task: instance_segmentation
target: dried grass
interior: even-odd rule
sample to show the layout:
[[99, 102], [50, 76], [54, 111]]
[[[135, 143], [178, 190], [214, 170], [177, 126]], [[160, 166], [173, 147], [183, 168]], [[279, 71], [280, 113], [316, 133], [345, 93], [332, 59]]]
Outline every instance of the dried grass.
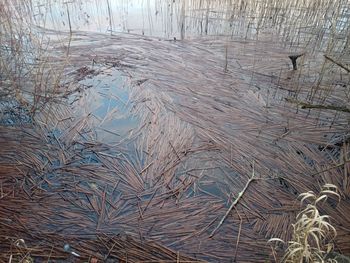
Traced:
[[[132, 262], [161, 261], [183, 262], [194, 261], [229, 261], [234, 258], [239, 262], [265, 262], [270, 252], [265, 241], [275, 235], [287, 241], [292, 234], [291, 225], [298, 209], [295, 197], [309, 189], [315, 191], [326, 182], [336, 185], [343, 200], [336, 206], [330, 201], [323, 207], [324, 213], [338, 219], [333, 223], [338, 233], [334, 246], [345, 253], [349, 252], [349, 150], [348, 146], [349, 120], [346, 112], [335, 112], [324, 109], [302, 109], [284, 99], [291, 98], [309, 103], [346, 105], [349, 101], [349, 75], [338, 65], [325, 60], [323, 49], [328, 42], [340, 35], [326, 36], [324, 44], [317, 43], [318, 33], [311, 36], [315, 45], [306, 45], [301, 39], [298, 46], [288, 46], [287, 38], [297, 39], [301, 34], [292, 33], [300, 26], [297, 22], [290, 27], [280, 28], [281, 40], [271, 43], [270, 35], [260, 31], [258, 40], [215, 36], [181, 41], [166, 41], [155, 38], [132, 35], [107, 36], [103, 34], [75, 33], [70, 41], [69, 53], [59, 40], [48, 47], [50, 69], [65, 67], [66, 79], [61, 81], [62, 93], [55, 89], [54, 95], [61, 99], [49, 104], [42, 103], [33, 123], [16, 127], [0, 126], [0, 186], [1, 190], [0, 227], [2, 261], [29, 253], [31, 257], [62, 259], [72, 256], [63, 250], [66, 243], [86, 261], [91, 257], [101, 260], [109, 258]], [[81, 99], [79, 93], [84, 91], [77, 82], [84, 77], [78, 69], [104, 70], [108, 67], [125, 75], [129, 85], [132, 111], [139, 119], [139, 126], [117, 143], [98, 142], [94, 134], [96, 125], [93, 114], [76, 115], [76, 104], [70, 102]], [[212, 238], [210, 234], [249, 179], [252, 169], [252, 160], [258, 181], [248, 187], [238, 204]], [[327, 53], [343, 65], [348, 44], [344, 40], [329, 46]], [[294, 19], [288, 16], [292, 3], [285, 1], [272, 17], [277, 26], [283, 18]], [[307, 51], [297, 71], [293, 71], [288, 55], [300, 49]], [[310, 6], [310, 10], [302, 9], [298, 22], [306, 18], [316, 23], [320, 12]], [[266, 9], [268, 2], [252, 2], [258, 10], [263, 10], [268, 17], [274, 9]], [[321, 1], [321, 9], [341, 5], [341, 1]], [[70, 35], [61, 32], [45, 32], [62, 38], [68, 40]], [[28, 249], [18, 248], [16, 241], [23, 238]], [[260, 16], [259, 29], [267, 23], [265, 16]], [[317, 29], [324, 29], [327, 22], [322, 20]], [[62, 100], [62, 96], [69, 94], [69, 101]], [[294, 1], [297, 6], [304, 1]]]
[[[295, 224], [293, 224], [293, 233], [291, 241], [288, 241], [288, 245], [284, 256], [281, 261], [284, 262], [334, 262], [330, 259], [326, 259], [328, 254], [333, 250], [333, 245], [330, 241], [336, 237], [336, 229], [330, 224], [329, 215], [321, 215], [319, 209], [320, 203], [325, 202], [330, 196], [338, 198], [340, 201], [340, 196], [335, 185], [329, 184], [325, 184], [318, 195], [311, 191], [300, 194], [301, 204], [305, 201], [309, 202], [303, 210], [297, 215]], [[274, 242], [276, 241], [285, 243], [284, 241], [278, 238], [273, 238], [268, 241], [270, 242]]]

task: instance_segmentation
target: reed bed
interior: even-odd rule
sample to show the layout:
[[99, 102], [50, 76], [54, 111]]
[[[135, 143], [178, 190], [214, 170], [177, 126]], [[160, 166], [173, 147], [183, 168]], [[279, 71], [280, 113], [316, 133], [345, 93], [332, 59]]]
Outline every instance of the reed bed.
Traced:
[[[40, 135], [32, 128], [21, 136], [23, 128], [4, 129], [2, 136], [2, 154], [6, 167], [17, 164], [22, 172], [17, 180], [27, 182], [16, 184], [25, 192], [19, 196], [7, 195], [7, 208], [11, 210], [12, 233], [19, 233], [12, 242], [23, 237], [22, 233], [41, 232], [45, 241], [48, 234], [62, 236], [53, 239], [60, 249], [52, 251], [41, 242], [42, 251], [40, 256], [69, 256], [63, 249], [63, 237], [79, 255], [101, 259], [107, 256], [126, 260], [121, 254], [118, 243], [114, 246], [106, 240], [116, 235], [125, 235], [138, 242], [155, 242], [176, 251], [167, 258], [161, 246], [156, 248], [158, 256], [144, 254], [145, 244], [126, 252], [130, 260], [177, 260], [177, 252], [191, 256], [191, 260], [228, 261], [235, 257], [238, 262], [263, 262], [271, 253], [265, 241], [272, 236], [287, 239], [298, 206], [295, 200], [299, 193], [316, 188], [324, 182], [330, 182], [342, 189], [343, 200], [335, 207], [330, 203], [324, 205], [324, 212], [337, 219], [334, 224], [339, 233], [336, 247], [344, 253], [348, 251], [348, 231], [345, 227], [348, 223], [348, 188], [344, 170], [348, 165], [346, 157], [340, 157], [341, 150], [348, 156], [343, 141], [348, 131], [347, 114], [340, 112], [335, 114], [326, 110], [305, 110], [283, 100], [292, 93], [276, 86], [280, 82], [272, 75], [266, 87], [268, 74], [242, 68], [234, 61], [228, 67], [228, 72], [224, 72], [218, 56], [222, 50], [217, 39], [197, 43], [169, 42], [130, 36], [110, 38], [109, 44], [105, 38], [103, 47], [98, 43], [97, 36], [81, 35], [78, 43], [72, 42], [70, 53], [72, 65], [77, 68], [90, 64], [92, 57], [102, 69], [108, 61], [130, 78], [133, 113], [140, 117], [140, 125], [121, 143], [111, 145], [85, 139], [81, 134], [90, 129], [88, 116], [79, 117], [64, 130], [60, 115], [52, 119], [53, 126], [61, 129], [61, 134]], [[245, 192], [242, 200], [212, 238], [210, 234], [251, 175], [253, 160], [258, 178]], [[287, 56], [288, 52], [277, 55], [268, 72], [285, 65], [280, 78], [292, 85], [288, 77], [291, 71]], [[307, 81], [299, 77], [301, 89], [297, 98], [307, 98]], [[95, 44], [89, 46], [89, 54], [93, 49], [93, 57], [84, 56], [82, 39]], [[234, 42], [235, 49], [247, 50], [252, 43]], [[13, 146], [21, 137], [21, 155]], [[25, 239], [37, 246], [38, 239], [26, 235]], [[103, 241], [104, 249], [98, 250], [101, 245], [100, 235], [109, 235]], [[120, 49], [123, 59], [111, 58], [109, 54], [119, 54]], [[258, 57], [260, 51], [256, 42], [254, 57]], [[341, 89], [332, 96], [340, 97]], [[157, 57], [151, 51], [157, 49]], [[4, 219], [10, 216], [5, 212]]]
[[[335, 249], [345, 254], [350, 254], [349, 225], [349, 112], [332, 109], [328, 106], [349, 107], [349, 74], [341, 65], [346, 64], [348, 43], [343, 42], [328, 49], [310, 47], [303, 42], [296, 46], [283, 39], [273, 42], [270, 34], [260, 31], [258, 41], [236, 37], [205, 36], [198, 39], [169, 41], [156, 38], [126, 34], [111, 36], [95, 33], [46, 31], [47, 35], [56, 35], [58, 39], [69, 41], [69, 53], [60, 41], [52, 42], [47, 50], [52, 68], [62, 68], [65, 79], [61, 81], [50, 103], [42, 103], [37, 114], [24, 113], [1, 115], [6, 119], [9, 115], [15, 120], [22, 116], [32, 115], [33, 122], [20, 121], [11, 127], [1, 119], [0, 134], [0, 179], [1, 201], [0, 212], [1, 260], [7, 262], [9, 258], [20, 261], [30, 257], [46, 260], [119, 260], [123, 262], [191, 262], [214, 261], [263, 262], [275, 259], [266, 241], [273, 236], [289, 241], [292, 223], [299, 208], [296, 196], [311, 189], [316, 193], [323, 184], [330, 183], [337, 185], [342, 199], [338, 205], [330, 200], [323, 204], [321, 212], [329, 215], [338, 234], [335, 240]], [[117, 142], [100, 141], [95, 138], [96, 130], [109, 114], [97, 122], [93, 112], [80, 112], [79, 108], [88, 89], [102, 88], [82, 85], [82, 80], [95, 77], [104, 72], [124, 74], [130, 94], [130, 114], [139, 118], [138, 126]], [[294, 71], [288, 56], [297, 52], [306, 52], [298, 61], [298, 69]], [[238, 196], [242, 196], [225, 220], [218, 224]], [[336, 59], [334, 63], [325, 58], [325, 54]], [[341, 3], [324, 1], [323, 6]], [[304, 108], [321, 104], [323, 108]]]

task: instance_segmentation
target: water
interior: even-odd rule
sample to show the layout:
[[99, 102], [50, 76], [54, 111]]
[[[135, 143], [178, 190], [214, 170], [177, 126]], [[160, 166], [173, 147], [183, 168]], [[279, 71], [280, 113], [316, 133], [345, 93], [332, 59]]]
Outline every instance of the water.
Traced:
[[[207, 35], [216, 36], [225, 36], [229, 37], [236, 36], [252, 39], [258, 38], [265, 33], [272, 33], [291, 46], [298, 45], [302, 43], [309, 46], [325, 49], [328, 43], [328, 36], [334, 34], [339, 35], [339, 38], [345, 38], [349, 30], [346, 26], [350, 16], [348, 6], [345, 1], [325, 1], [319, 4], [315, 1], [297, 1], [292, 6], [290, 1], [272, 2], [268, 0], [256, 1], [208, 0], [74, 0], [70, 1], [56, 0], [32, 0], [30, 6], [30, 11], [34, 24], [49, 29], [64, 31], [83, 31], [104, 33], [116, 35], [121, 32], [170, 39], [189, 39]], [[344, 45], [343, 41], [339, 41], [340, 45]], [[336, 14], [331, 10], [337, 10]]]
[[96, 133], [96, 139], [105, 142], [116, 142], [128, 135], [128, 133], [137, 127], [139, 123], [137, 117], [133, 116], [131, 112], [131, 105], [129, 98], [129, 90], [127, 78], [119, 71], [115, 69], [100, 68], [97, 73], [91, 76], [88, 76], [78, 82], [85, 88], [79, 99], [74, 102], [73, 106], [76, 110], [76, 114], [83, 116], [91, 115], [92, 125], [95, 129]]
[[[68, 31], [84, 31], [116, 34], [120, 32], [125, 32], [135, 34], [160, 37], [168, 39], [183, 39], [203, 35], [220, 35], [224, 34], [231, 35], [233, 27], [237, 32], [246, 33], [247, 21], [229, 11], [232, 4], [230, 1], [190, 0], [192, 1], [162, 0], [77, 0], [68, 2], [57, 0], [37, 0], [32, 2], [33, 21], [38, 25], [50, 29]], [[249, 30], [254, 30], [252, 25]]]
[[[60, 207], [60, 203], [48, 205], [55, 216], [49, 221], [43, 218], [43, 227], [54, 225], [70, 236], [99, 231], [116, 235], [124, 228], [134, 236], [138, 236], [137, 230], [148, 240], [164, 243], [175, 251], [193, 252], [199, 240], [202, 247], [198, 251], [198, 258], [216, 262], [220, 258], [228, 262], [234, 257], [232, 246], [237, 242], [233, 238], [243, 226], [242, 244], [248, 244], [247, 254], [251, 261], [258, 262], [268, 257], [256, 244], [266, 244], [266, 240], [256, 240], [264, 230], [259, 218], [253, 219], [255, 213], [265, 216], [269, 231], [282, 225], [275, 222], [284, 222], [282, 202], [289, 207], [299, 190], [313, 185], [314, 181], [306, 176], [315, 172], [311, 157], [324, 166], [324, 156], [313, 151], [314, 143], [327, 143], [322, 130], [305, 120], [303, 114], [298, 118], [279, 107], [267, 109], [267, 103], [256, 90], [274, 86], [274, 72], [281, 67], [286, 71], [282, 61], [288, 58], [286, 52], [273, 51], [279, 56], [265, 59], [273, 54], [268, 47], [260, 48], [229, 41], [217, 35], [249, 35], [249, 30], [256, 31], [258, 21], [251, 14], [261, 12], [258, 18], [278, 21], [290, 1], [280, 2], [281, 8], [274, 17], [268, 9], [260, 7], [265, 0], [247, 2], [257, 4], [242, 10], [240, 4], [247, 1], [203, 0], [79, 0], [65, 3], [61, 1], [32, 0], [33, 21], [40, 26], [61, 31], [77, 30], [90, 31], [85, 34], [74, 33], [70, 48], [72, 59], [68, 61], [75, 71], [75, 81], [82, 87], [69, 98], [76, 118], [87, 118], [97, 141], [117, 143], [116, 148], [97, 144], [89, 152], [89, 146], [70, 147], [73, 143], [67, 143], [67, 155], [52, 161], [51, 166], [58, 174], [50, 173], [44, 178], [51, 181], [57, 180], [61, 185], [51, 185], [53, 191], [65, 191], [62, 196], [73, 201], [71, 205]], [[236, 210], [244, 213], [242, 226], [230, 215], [223, 225], [223, 233], [210, 240], [205, 235], [215, 226], [244, 187], [254, 170], [261, 180], [249, 187]], [[272, 169], [277, 174], [290, 179], [300, 189], [288, 196], [286, 188], [292, 188], [290, 183], [273, 184], [269, 174]], [[297, 19], [287, 12], [284, 16], [286, 28], [294, 18], [296, 29], [301, 25], [303, 14]], [[135, 67], [113, 67], [105, 66], [110, 60], [119, 62], [134, 62]], [[135, 76], [134, 80], [147, 79], [147, 84], [131, 87], [131, 80], [121, 70]], [[134, 115], [130, 92], [139, 106], [140, 120]], [[64, 139], [65, 133], [54, 130], [48, 139], [58, 141], [56, 137]], [[224, 70], [224, 40], [229, 61], [228, 71]], [[249, 249], [259, 251], [259, 261], [249, 255]], [[159, 41], [154, 38], [183, 39], [187, 41]], [[33, 231], [40, 227], [23, 217]], [[92, 57], [105, 64], [90, 66]], [[215, 35], [217, 39], [211, 38], [190, 39], [204, 35]], [[76, 39], [82, 36], [93, 43], [83, 43]], [[141, 130], [139, 137], [130, 136], [135, 129]], [[118, 32], [151, 36], [151, 38], [122, 34]], [[253, 82], [254, 73], [268, 73], [264, 79], [257, 74]], [[286, 132], [285, 122], [291, 126], [291, 133]], [[31, 213], [18, 212], [32, 220]], [[39, 170], [38, 180], [42, 180], [43, 171]], [[76, 167], [75, 158], [83, 165]], [[79, 190], [87, 190], [86, 201], [83, 193]], [[305, 156], [294, 152], [298, 148]], [[251, 166], [257, 159], [257, 168]], [[182, 243], [175, 248], [174, 241]], [[269, 123], [264, 119], [271, 115]], [[163, 204], [157, 203], [161, 197]]]
[[4, 99], [0, 100], [0, 125], [11, 126], [20, 125], [24, 125], [32, 123], [32, 119], [30, 115], [29, 111], [22, 106], [15, 100], [2, 100]]

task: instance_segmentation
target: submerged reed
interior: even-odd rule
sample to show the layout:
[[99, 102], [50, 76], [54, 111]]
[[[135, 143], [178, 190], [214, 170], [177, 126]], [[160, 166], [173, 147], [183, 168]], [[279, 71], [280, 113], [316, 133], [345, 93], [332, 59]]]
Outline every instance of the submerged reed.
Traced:
[[[85, 260], [92, 258], [103, 261], [108, 259], [132, 262], [160, 261], [179, 262], [214, 261], [263, 262], [270, 256], [266, 241], [273, 235], [288, 241], [293, 232], [290, 227], [295, 217], [295, 197], [307, 189], [317, 190], [317, 185], [329, 182], [341, 189], [343, 200], [336, 206], [326, 203], [324, 213], [337, 219], [333, 225], [339, 231], [334, 241], [338, 250], [350, 252], [350, 235], [348, 226], [349, 194], [349, 112], [336, 110], [348, 106], [350, 81], [347, 70], [349, 42], [345, 37], [349, 29], [348, 24], [339, 23], [346, 15], [343, 1], [267, 1], [193, 1], [179, 3], [181, 40], [168, 40], [132, 34], [101, 34], [76, 31], [73, 12], [81, 1], [62, 3], [71, 22], [64, 32], [36, 28], [25, 14], [33, 5], [18, 5], [20, 1], [0, 0], [5, 13], [1, 18], [1, 92], [23, 103], [34, 117], [34, 125], [0, 125], [0, 235], [5, 241], [0, 244], [1, 260], [8, 261], [10, 257], [21, 260], [27, 257], [45, 259], [65, 259], [75, 253]], [[114, 129], [102, 126], [121, 112], [121, 108], [113, 107], [117, 101], [138, 118], [138, 125], [120, 139]], [[121, 74], [128, 93], [128, 100], [107, 92], [112, 87], [93, 85], [103, 78], [114, 78]], [[104, 115], [89, 108], [88, 93], [106, 95], [109, 104]], [[95, 137], [99, 127], [118, 139], [112, 143]], [[118, 24], [113, 15], [113, 1], [105, 1], [108, 5], [108, 21], [110, 29]], [[297, 69], [293, 70], [289, 57], [297, 51], [306, 54], [297, 60]], [[193, 38], [189, 32], [191, 23], [202, 30], [203, 37]], [[226, 36], [217, 35], [220, 23], [226, 23]], [[304, 211], [308, 216], [316, 214], [315, 205]], [[251, 160], [254, 160], [254, 178], [248, 177], [252, 170]], [[18, 240], [24, 240], [27, 248], [18, 245]], [[47, 43], [46, 36], [55, 36]], [[308, 105], [323, 105], [311, 109]], [[301, 215], [297, 219], [309, 220]]]

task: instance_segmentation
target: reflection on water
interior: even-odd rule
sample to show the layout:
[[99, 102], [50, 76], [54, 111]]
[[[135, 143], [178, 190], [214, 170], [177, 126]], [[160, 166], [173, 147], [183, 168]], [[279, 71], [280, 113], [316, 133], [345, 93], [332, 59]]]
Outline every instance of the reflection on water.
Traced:
[[97, 140], [108, 142], [114, 142], [118, 141], [129, 133], [132, 129], [136, 128], [139, 122], [137, 118], [130, 113], [131, 107], [129, 100], [129, 91], [127, 85], [127, 79], [119, 71], [112, 69], [106, 69], [94, 76], [87, 77], [78, 82], [86, 88], [80, 99], [75, 102], [73, 106], [77, 109], [77, 113], [85, 116], [91, 113], [92, 117], [92, 124], [96, 129]]
[[[256, 38], [260, 32], [269, 32], [282, 37], [284, 41], [293, 44], [306, 43], [310, 44], [312, 39], [319, 45], [323, 42], [327, 35], [336, 33], [346, 35], [348, 30], [347, 25], [350, 17], [348, 6], [343, 0], [325, 1], [309, 0], [303, 1], [299, 0], [292, 4], [289, 0], [279, 1], [262, 0], [244, 1], [220, 0], [73, 0], [69, 1], [59, 0], [32, 0], [30, 8], [34, 23], [45, 28], [66, 31], [75, 30], [116, 34], [122, 32], [172, 39], [186, 39], [202, 35], [214, 35], [239, 36], [247, 38]], [[333, 22], [336, 27], [331, 27]], [[337, 10], [336, 14], [332, 10]]]
[[173, 39], [174, 37], [178, 39], [199, 35], [216, 35], [232, 33], [232, 27], [239, 31], [239, 27], [245, 34], [248, 21], [243, 19], [242, 12], [237, 17], [233, 11], [242, 11], [234, 8], [231, 1], [192, 0], [188, 1], [170, 0], [77, 0], [70, 1], [53, 0], [36, 0], [32, 2], [33, 17], [35, 22], [39, 25], [46, 28], [69, 31], [71, 26], [72, 31], [78, 30], [105, 33], [114, 33], [123, 32], [168, 38]]

